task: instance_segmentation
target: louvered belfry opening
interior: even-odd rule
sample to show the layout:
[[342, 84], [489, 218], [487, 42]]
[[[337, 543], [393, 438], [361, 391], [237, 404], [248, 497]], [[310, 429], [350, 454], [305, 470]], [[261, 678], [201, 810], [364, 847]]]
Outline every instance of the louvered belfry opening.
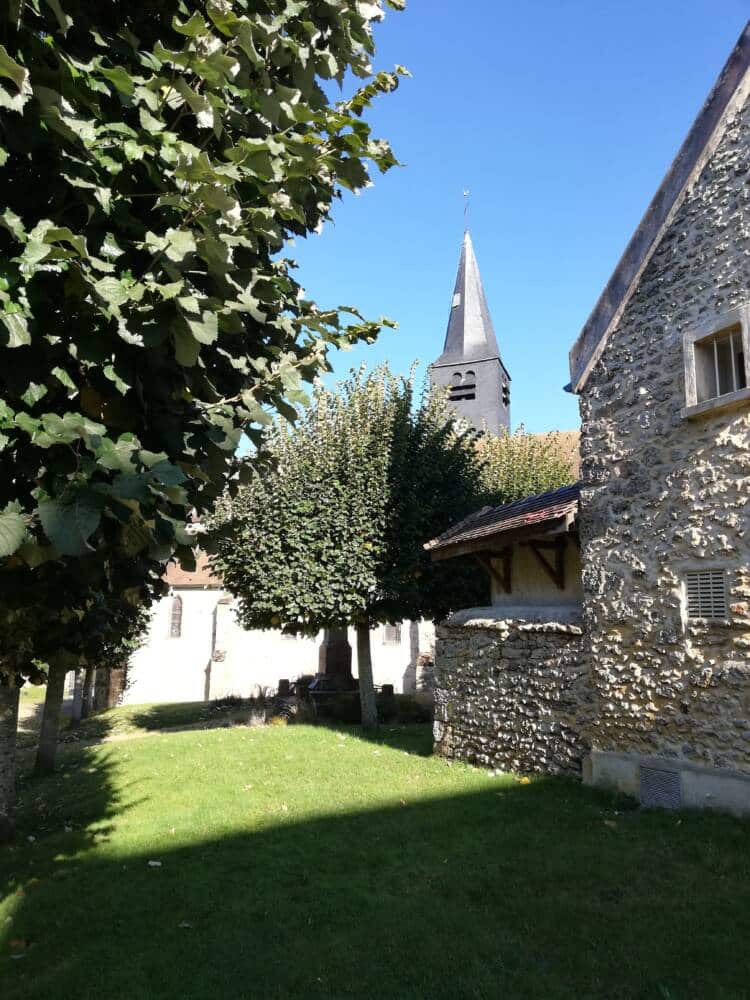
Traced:
[[469, 370], [462, 374], [458, 372], [454, 373], [449, 392], [449, 398], [451, 402], [466, 400], [474, 400], [476, 397], [476, 375], [474, 371]]
[[728, 614], [725, 574], [723, 570], [711, 569], [704, 570], [691, 570], [686, 573], [686, 589], [687, 611], [688, 619], [725, 619]]

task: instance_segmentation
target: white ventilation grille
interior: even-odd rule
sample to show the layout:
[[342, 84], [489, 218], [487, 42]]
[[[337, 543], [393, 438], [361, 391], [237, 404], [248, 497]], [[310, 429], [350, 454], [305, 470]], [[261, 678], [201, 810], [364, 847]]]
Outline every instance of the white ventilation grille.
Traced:
[[686, 580], [687, 613], [689, 619], [726, 619], [728, 612], [724, 570], [698, 570], [687, 572]]
[[655, 808], [676, 809], [682, 806], [681, 785], [679, 772], [652, 768], [641, 766], [640, 771], [640, 799], [641, 805], [647, 808]]

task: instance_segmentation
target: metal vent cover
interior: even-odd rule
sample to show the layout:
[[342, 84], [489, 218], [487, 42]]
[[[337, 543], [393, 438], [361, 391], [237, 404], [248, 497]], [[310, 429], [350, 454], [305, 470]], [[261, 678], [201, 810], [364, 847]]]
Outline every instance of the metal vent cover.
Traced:
[[729, 615], [724, 570], [691, 570], [686, 573], [686, 581], [687, 612], [690, 619], [724, 619]]
[[655, 808], [674, 809], [681, 808], [682, 802], [680, 772], [640, 766], [640, 804], [647, 808]]

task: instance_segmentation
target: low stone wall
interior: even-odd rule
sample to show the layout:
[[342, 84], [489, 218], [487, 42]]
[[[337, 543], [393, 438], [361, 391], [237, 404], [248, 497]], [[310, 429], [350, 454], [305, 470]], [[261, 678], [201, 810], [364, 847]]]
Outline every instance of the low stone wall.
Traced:
[[554, 616], [554, 620], [542, 620], [530, 610], [509, 617], [509, 610], [496, 607], [459, 612], [436, 629], [434, 742], [437, 754], [507, 771], [535, 772], [580, 775], [582, 758], [588, 749], [582, 733], [589, 717], [591, 700], [585, 639], [578, 613], [572, 609], [550, 609], [545, 617]]

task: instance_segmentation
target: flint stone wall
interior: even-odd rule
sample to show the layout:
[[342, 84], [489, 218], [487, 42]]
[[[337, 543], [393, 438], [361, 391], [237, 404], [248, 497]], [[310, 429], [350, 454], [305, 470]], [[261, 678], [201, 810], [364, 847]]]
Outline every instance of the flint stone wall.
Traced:
[[527, 617], [508, 617], [508, 610], [497, 607], [459, 612], [436, 630], [434, 745], [437, 754], [507, 771], [538, 772], [579, 775], [587, 748], [583, 732], [590, 710], [590, 692], [585, 638], [576, 609], [559, 609], [559, 621], [538, 620], [531, 610]]
[[[750, 772], [750, 406], [689, 421], [681, 416], [685, 395], [682, 337], [696, 325], [750, 301], [750, 110], [746, 104], [731, 122], [712, 157], [675, 214], [581, 394], [582, 472], [581, 524], [585, 620], [591, 639], [592, 674], [596, 703], [590, 738], [594, 749], [663, 756]], [[730, 616], [724, 624], [686, 623], [681, 590], [686, 569], [723, 568], [728, 584]]]

